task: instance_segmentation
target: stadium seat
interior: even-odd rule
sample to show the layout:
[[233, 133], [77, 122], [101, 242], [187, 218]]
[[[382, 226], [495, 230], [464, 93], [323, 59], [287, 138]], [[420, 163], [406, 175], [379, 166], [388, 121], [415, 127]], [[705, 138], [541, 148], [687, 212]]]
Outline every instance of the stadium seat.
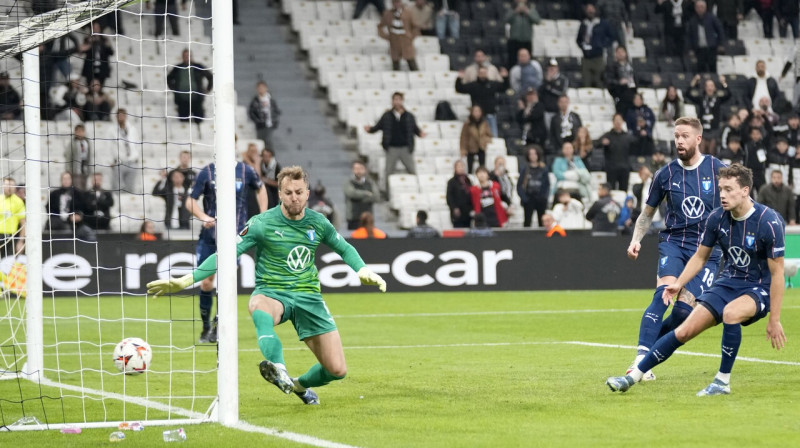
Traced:
[[346, 71], [349, 72], [361, 72], [372, 71], [372, 65], [371, 61], [369, 57], [358, 54], [348, 54], [344, 56]]
[[382, 55], [373, 55], [369, 56], [372, 68], [372, 70], [377, 71], [392, 71], [392, 62], [387, 53]]
[[[543, 20], [538, 24], [533, 25], [533, 29], [534, 39], [538, 41], [550, 40], [554, 38], [557, 38], [559, 34], [557, 26], [556, 21], [552, 20]], [[534, 45], [535, 48], [538, 45]]]
[[[414, 46], [418, 53], [418, 55], [429, 54], [440, 54], [440, 45], [438, 40], [436, 37], [424, 36], [419, 36], [414, 39]], [[388, 44], [387, 47], [388, 50]]]
[[373, 21], [367, 20], [355, 20], [350, 22], [352, 32], [352, 36], [363, 36], [361, 37], [373, 36], [377, 37], [377, 23]]
[[336, 54], [341, 55], [348, 55], [346, 56], [361, 54], [361, 48], [359, 38], [356, 38], [348, 36], [343, 36], [339, 37], [333, 38], [336, 50]]
[[578, 99], [581, 103], [588, 104], [606, 104], [610, 101], [605, 97], [604, 90], [597, 88], [581, 88], [577, 89]]
[[470, 10], [471, 16], [474, 20], [478, 20], [483, 21], [493, 20], [497, 18], [497, 12], [494, 6], [491, 1], [487, 2], [481, 1], [477, 1], [473, 2], [470, 2]]
[[576, 20], [556, 20], [556, 26], [558, 34], [561, 37], [567, 39], [571, 41], [577, 38], [578, 33], [580, 26], [580, 21]]
[[335, 1], [325, 1], [321, 2], [316, 2], [316, 9], [317, 17], [321, 19], [332, 20], [339, 20], [343, 18], [348, 19], [350, 17], [343, 17], [342, 12], [341, 6], [343, 2]]
[[378, 73], [370, 71], [363, 72], [355, 72], [351, 74], [354, 75], [356, 86], [359, 89], [379, 89], [383, 88], [383, 82], [381, 77]]
[[441, 72], [450, 70], [450, 64], [449, 57], [445, 55], [430, 54], [424, 56], [423, 63], [423, 67], [424, 71], [429, 72]]
[[[409, 85], [411, 88], [430, 89], [436, 89], [436, 74], [431, 72], [435, 70], [427, 70], [423, 72], [410, 72], [408, 75]], [[441, 56], [439, 55], [431, 55], [434, 56]]]
[[348, 37], [352, 37], [352, 27], [349, 21], [332, 20], [326, 23], [325, 29], [325, 33], [329, 38]]
[[358, 38], [360, 42], [361, 53], [365, 55], [384, 55], [388, 54], [389, 46], [387, 41], [377, 36], [359, 36]]
[[455, 82], [457, 78], [457, 72], [452, 71], [434, 72], [435, 87], [439, 89], [454, 89]]

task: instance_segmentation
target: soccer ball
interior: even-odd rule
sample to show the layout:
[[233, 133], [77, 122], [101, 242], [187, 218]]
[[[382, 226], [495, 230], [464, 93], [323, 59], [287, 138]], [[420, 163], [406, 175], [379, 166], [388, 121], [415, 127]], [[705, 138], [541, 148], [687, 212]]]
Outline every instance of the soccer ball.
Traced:
[[152, 358], [152, 350], [148, 343], [139, 338], [126, 338], [117, 344], [113, 352], [114, 364], [119, 371], [132, 375], [139, 374], [147, 370], [150, 366]]

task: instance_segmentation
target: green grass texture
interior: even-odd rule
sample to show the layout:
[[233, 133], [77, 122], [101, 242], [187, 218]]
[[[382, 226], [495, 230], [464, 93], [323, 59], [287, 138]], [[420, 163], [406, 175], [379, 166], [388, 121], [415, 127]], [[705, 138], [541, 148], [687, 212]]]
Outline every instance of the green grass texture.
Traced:
[[[627, 393], [611, 393], [604, 383], [608, 376], [623, 374], [634, 357], [641, 315], [653, 291], [466, 292], [437, 293], [331, 294], [324, 296], [341, 332], [348, 364], [348, 377], [318, 389], [321, 406], [305, 406], [294, 395], [285, 395], [260, 377], [257, 366], [262, 359], [244, 296], [239, 296], [239, 381], [240, 419], [255, 425], [312, 436], [327, 441], [362, 447], [508, 447], [645, 446], [649, 447], [796, 446], [800, 440], [800, 338], [800, 291], [789, 289], [781, 318], [789, 341], [785, 350], [775, 351], [765, 339], [766, 319], [743, 329], [743, 342], [733, 371], [730, 396], [698, 397], [694, 395], [711, 381], [719, 366], [721, 327], [713, 328], [682, 347], [682, 351], [655, 369], [657, 381], [639, 384]], [[194, 344], [199, 334], [195, 297], [151, 298], [127, 297], [44, 299], [45, 371], [49, 380], [148, 399], [204, 413], [216, 392], [216, 346]], [[168, 418], [166, 413], [113, 399], [64, 391], [26, 381], [0, 380], [0, 410], [3, 424], [12, 424], [24, 412], [51, 423]], [[302, 446], [282, 438], [246, 432], [213, 424], [185, 426], [189, 439], [181, 446]], [[89, 429], [78, 435], [54, 431], [0, 432], [0, 446], [105, 446], [112, 429]], [[115, 344], [125, 337], [142, 337], [153, 346], [152, 372], [137, 376], [120, 375], [110, 357]], [[297, 336], [289, 322], [278, 327], [290, 375], [299, 376], [316, 361]], [[161, 443], [161, 427], [148, 427], [143, 432], [129, 433], [121, 446], [150, 446]], [[11, 349], [6, 345], [1, 351], [7, 357]]]

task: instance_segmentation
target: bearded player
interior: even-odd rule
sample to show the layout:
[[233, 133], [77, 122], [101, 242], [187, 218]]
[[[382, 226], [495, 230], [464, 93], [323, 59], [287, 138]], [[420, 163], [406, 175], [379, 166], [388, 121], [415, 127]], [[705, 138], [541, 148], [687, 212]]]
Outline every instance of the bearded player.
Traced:
[[[627, 250], [628, 257], [636, 261], [641, 249], [641, 240], [650, 228], [655, 213], [662, 201], [666, 201], [665, 228], [659, 235], [659, 258], [657, 270], [657, 286], [651, 302], [641, 318], [637, 357], [627, 372], [635, 368], [660, 336], [678, 327], [692, 312], [696, 299], [706, 289], [712, 286], [719, 264], [720, 254], [719, 250], [714, 251], [698, 274], [685, 285], [678, 294], [671, 314], [667, 319], [663, 317], [672, 300], [667, 300], [662, 297], [667, 286], [673, 284], [696, 251], [709, 213], [720, 205], [717, 179], [720, 168], [726, 166], [714, 157], [699, 153], [698, 148], [702, 138], [702, 124], [695, 118], [682, 117], [675, 121], [674, 136], [678, 157], [655, 174], [646, 200], [645, 208], [637, 220], [631, 242]], [[655, 380], [655, 375], [648, 370], [643, 377], [644, 381]]]
[[[355, 271], [363, 284], [377, 285], [383, 293], [386, 289], [386, 283], [381, 277], [369, 270], [356, 250], [340, 236], [324, 215], [306, 208], [309, 192], [308, 175], [299, 166], [283, 168], [277, 176], [280, 205], [252, 218], [241, 232], [237, 248], [237, 256], [254, 247], [256, 251], [256, 287], [251, 296], [248, 307], [256, 329], [259, 347], [265, 359], [259, 364], [260, 374], [286, 394], [294, 392], [305, 404], [314, 405], [319, 404], [318, 396], [309, 388], [322, 386], [345, 377], [347, 369], [341, 339], [334, 321], [321, 295], [317, 269], [314, 264], [316, 247], [321, 243], [328, 245]], [[304, 341], [319, 362], [298, 378], [290, 377], [285, 366], [281, 342], [273, 328], [287, 320], [292, 322], [300, 340]], [[158, 295], [177, 292], [215, 273], [217, 264], [215, 253], [191, 273], [181, 278], [158, 280], [148, 284], [148, 293]]]

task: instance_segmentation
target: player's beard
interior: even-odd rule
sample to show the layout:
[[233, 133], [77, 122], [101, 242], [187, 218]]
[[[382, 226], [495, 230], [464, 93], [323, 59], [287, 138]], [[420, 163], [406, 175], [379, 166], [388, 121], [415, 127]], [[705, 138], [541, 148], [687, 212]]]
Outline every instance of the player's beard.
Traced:
[[681, 161], [686, 162], [690, 161], [693, 158], [697, 151], [697, 145], [693, 145], [695, 146], [687, 146], [682, 154], [678, 151], [678, 156]]
[[302, 214], [305, 208], [306, 202], [301, 202], [299, 203], [285, 203], [283, 204], [287, 212], [291, 216], [298, 216]]

